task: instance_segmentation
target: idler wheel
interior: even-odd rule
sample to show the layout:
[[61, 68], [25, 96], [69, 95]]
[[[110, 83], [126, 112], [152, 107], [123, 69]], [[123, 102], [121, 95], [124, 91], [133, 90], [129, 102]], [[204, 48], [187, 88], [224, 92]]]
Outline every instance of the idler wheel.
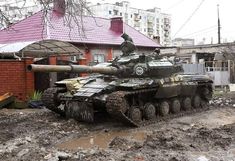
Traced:
[[172, 113], [176, 113], [180, 112], [181, 105], [179, 100], [177, 99], [173, 99], [171, 103], [171, 111]]
[[201, 104], [201, 97], [199, 95], [195, 95], [193, 99], [193, 102], [192, 103], [194, 108], [200, 108]]
[[183, 110], [186, 110], [184, 111], [189, 110], [192, 108], [192, 103], [191, 98], [187, 97], [185, 98], [184, 98], [182, 102], [182, 106]]
[[169, 114], [170, 108], [169, 103], [166, 101], [164, 101], [160, 103], [159, 111], [161, 116], [165, 116]]
[[140, 109], [138, 108], [132, 107], [130, 110], [130, 119], [133, 121], [138, 123], [141, 122], [142, 118], [142, 114]]
[[206, 108], [208, 106], [207, 101], [202, 99], [201, 102], [201, 106], [202, 108]]
[[205, 98], [207, 100], [213, 99], [212, 98], [212, 92], [207, 88], [203, 88], [202, 94], [204, 99]]
[[156, 117], [156, 110], [155, 106], [151, 103], [146, 103], [144, 106], [144, 115], [145, 119], [150, 120], [157, 118]]

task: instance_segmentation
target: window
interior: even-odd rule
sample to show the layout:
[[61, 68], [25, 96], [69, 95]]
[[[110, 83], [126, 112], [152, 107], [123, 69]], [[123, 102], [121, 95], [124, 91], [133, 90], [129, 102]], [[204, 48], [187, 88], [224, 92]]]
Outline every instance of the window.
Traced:
[[159, 23], [159, 19], [157, 18], [156, 17], [156, 22]]
[[118, 15], [118, 10], [113, 10], [114, 14], [114, 15]]
[[77, 61], [77, 57], [75, 56], [71, 56], [70, 59], [71, 61], [76, 62]]
[[122, 16], [122, 12], [120, 12], [120, 16]]
[[110, 16], [112, 13], [112, 11], [109, 11]]
[[132, 18], [133, 16], [131, 13], [130, 17]]
[[101, 63], [105, 62], [105, 58], [103, 54], [94, 54], [94, 62]]

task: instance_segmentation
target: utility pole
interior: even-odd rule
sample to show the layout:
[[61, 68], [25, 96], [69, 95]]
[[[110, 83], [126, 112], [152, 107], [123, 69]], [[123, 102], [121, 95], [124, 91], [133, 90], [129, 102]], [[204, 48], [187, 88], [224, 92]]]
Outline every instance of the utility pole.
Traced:
[[219, 4], [217, 4], [217, 8], [218, 18], [218, 44], [222, 43], [221, 42], [221, 33], [220, 32], [221, 28], [220, 21], [219, 8]]

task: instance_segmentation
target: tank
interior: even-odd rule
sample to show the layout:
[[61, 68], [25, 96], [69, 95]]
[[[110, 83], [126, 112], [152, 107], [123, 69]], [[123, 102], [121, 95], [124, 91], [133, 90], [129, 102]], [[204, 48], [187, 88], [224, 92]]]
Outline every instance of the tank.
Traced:
[[106, 112], [118, 121], [120, 121], [127, 125], [139, 126], [143, 120], [153, 120], [158, 116], [163, 117], [196, 108], [202, 108], [205, 103], [209, 101], [212, 97], [213, 90], [212, 86], [213, 82], [207, 75], [187, 74], [183, 73], [182, 65], [166, 58], [161, 58], [158, 50], [149, 55], [141, 54], [136, 54], [135, 47], [132, 40], [127, 34], [123, 34], [124, 41], [121, 45], [122, 55], [109, 62], [98, 64], [94, 66], [78, 65], [38, 65], [32, 64], [28, 66], [28, 70], [36, 72], [66, 72], [85, 73], [90, 74], [87, 76], [68, 79], [56, 82], [55, 86], [44, 91], [42, 98], [44, 105], [49, 109], [65, 117], [87, 122], [95, 122], [94, 117], [97, 112]]

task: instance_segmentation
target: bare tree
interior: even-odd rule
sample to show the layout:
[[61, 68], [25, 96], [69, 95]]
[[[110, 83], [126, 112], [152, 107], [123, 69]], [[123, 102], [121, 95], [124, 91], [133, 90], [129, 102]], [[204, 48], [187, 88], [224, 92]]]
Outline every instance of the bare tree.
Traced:
[[92, 14], [87, 5], [86, 1], [84, 0], [4, 0], [4, 1], [0, 3], [0, 29], [2, 25], [2, 27], [6, 27], [13, 23], [16, 18], [21, 19], [25, 18], [25, 16], [30, 16], [33, 12], [26, 9], [30, 9], [29, 4], [33, 5], [43, 12], [43, 23], [48, 23], [50, 24], [48, 17], [48, 16], [53, 9], [58, 15], [63, 15], [64, 23], [66, 25], [72, 28], [72, 24], [76, 23], [77, 26], [79, 31], [84, 31], [83, 20], [83, 16], [84, 14], [92, 16]]

